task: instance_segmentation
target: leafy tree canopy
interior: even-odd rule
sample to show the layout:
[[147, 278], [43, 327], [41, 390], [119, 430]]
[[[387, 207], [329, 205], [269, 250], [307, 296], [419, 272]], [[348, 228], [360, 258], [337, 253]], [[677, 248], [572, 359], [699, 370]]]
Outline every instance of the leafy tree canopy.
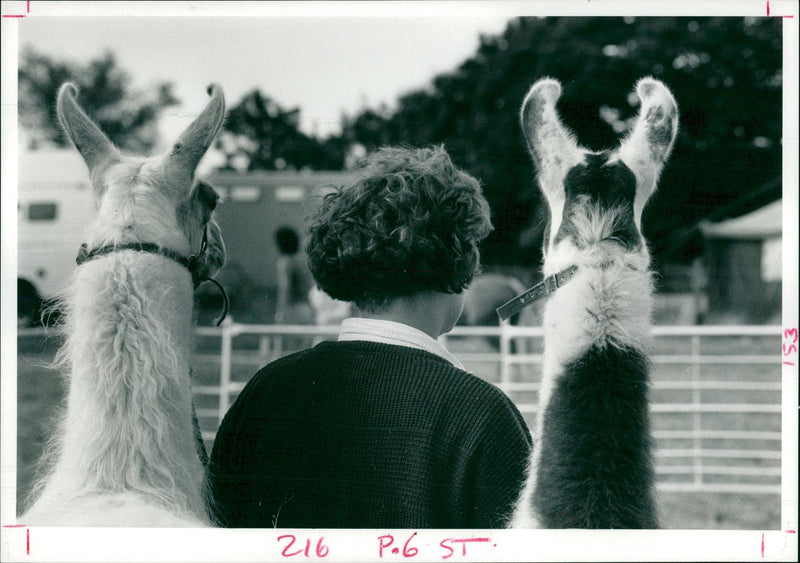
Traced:
[[166, 82], [159, 83], [147, 91], [133, 91], [130, 75], [119, 67], [113, 53], [108, 52], [84, 65], [57, 59], [28, 48], [22, 52], [19, 68], [19, 122], [29, 133], [29, 143], [34, 147], [43, 144], [53, 144], [57, 146], [68, 146], [69, 142], [59, 126], [55, 111], [57, 91], [64, 82], [71, 81], [78, 87], [80, 104], [115, 144], [121, 148], [135, 152], [149, 152], [155, 145], [158, 139], [157, 123], [159, 115], [165, 108], [177, 105], [180, 101], [173, 95], [173, 84]]
[[740, 214], [780, 196], [780, 169], [782, 54], [781, 21], [765, 18], [522, 18], [513, 20], [501, 35], [482, 37], [477, 53], [451, 72], [436, 76], [429, 87], [401, 96], [394, 111], [368, 109], [345, 122], [346, 135], [370, 149], [385, 143], [444, 143], [456, 162], [482, 180], [497, 228], [484, 247], [485, 262], [536, 264], [541, 243], [543, 202], [534, 183], [532, 167], [518, 124], [518, 110], [531, 83], [545, 75], [559, 79], [565, 88], [558, 107], [563, 120], [584, 146], [597, 150], [615, 146], [637, 111], [632, 90], [636, 80], [649, 74], [663, 81], [672, 89], [681, 110], [680, 131], [672, 157], [664, 171], [658, 191], [645, 210], [645, 231], [656, 255], [664, 260], [688, 259], [699, 251], [692, 227], [700, 218]]
[[341, 169], [345, 146], [340, 139], [333, 138], [326, 141], [320, 141], [303, 133], [299, 128], [300, 110], [296, 108], [286, 109], [259, 90], [254, 90], [244, 96], [240, 102], [229, 110], [223, 131], [217, 143], [218, 148], [222, 150], [226, 158], [225, 169], [247, 170], [316, 169]]
[[[518, 123], [518, 109], [531, 83], [544, 76], [559, 78], [565, 88], [558, 107], [563, 120], [586, 147], [597, 150], [615, 146], [638, 111], [632, 86], [643, 76], [651, 75], [664, 81], [673, 91], [681, 111], [680, 129], [673, 154], [663, 173], [659, 189], [644, 212], [645, 233], [658, 261], [687, 260], [700, 253], [699, 238], [693, 226], [704, 217], [719, 219], [744, 213], [780, 197], [782, 114], [782, 40], [780, 19], [727, 17], [619, 18], [520, 18], [512, 20], [502, 34], [482, 37], [476, 53], [450, 72], [437, 75], [427, 87], [401, 95], [394, 107], [366, 108], [354, 116], [342, 116], [343, 133], [320, 140], [299, 130], [300, 109], [287, 109], [256, 89], [231, 108], [217, 145], [226, 156], [225, 168], [238, 170], [313, 169], [342, 169], [360, 149], [370, 150], [385, 144], [444, 144], [457, 163], [480, 179], [492, 208], [496, 230], [485, 243], [482, 256], [487, 263], [539, 264], [544, 204], [535, 183], [531, 164]], [[53, 114], [57, 89], [66, 79], [78, 83], [82, 104], [118, 146], [145, 152], [156, 143], [156, 119], [162, 109], [177, 103], [167, 82], [148, 92], [131, 92], [129, 75], [119, 68], [111, 52], [83, 66], [62, 62], [29, 50], [23, 53], [20, 69], [20, 121], [34, 133], [33, 142], [66, 143]]]

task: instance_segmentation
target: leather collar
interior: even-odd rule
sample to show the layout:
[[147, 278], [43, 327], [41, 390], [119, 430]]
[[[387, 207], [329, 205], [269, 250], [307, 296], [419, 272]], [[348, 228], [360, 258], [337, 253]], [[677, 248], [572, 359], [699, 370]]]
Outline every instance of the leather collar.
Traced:
[[573, 265], [553, 275], [547, 277], [543, 281], [510, 300], [496, 309], [498, 315], [501, 321], [504, 321], [536, 301], [554, 292], [569, 281], [574, 276], [578, 269], [578, 265]]

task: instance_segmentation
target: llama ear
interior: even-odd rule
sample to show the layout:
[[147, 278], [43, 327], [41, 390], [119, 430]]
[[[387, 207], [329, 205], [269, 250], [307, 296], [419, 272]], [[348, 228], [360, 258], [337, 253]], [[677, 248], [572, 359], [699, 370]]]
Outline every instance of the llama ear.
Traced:
[[561, 85], [556, 79], [544, 78], [533, 84], [523, 103], [520, 116], [522, 129], [528, 148], [537, 171], [540, 184], [545, 193], [563, 186], [563, 179], [568, 170], [583, 158], [582, 152], [573, 136], [561, 122], [556, 109], [556, 104], [561, 94]]
[[195, 169], [213, 141], [223, 122], [225, 114], [225, 102], [222, 90], [217, 84], [211, 84], [207, 90], [211, 98], [206, 107], [181, 135], [165, 158], [164, 162], [165, 170], [171, 186], [182, 191], [179, 195], [186, 196], [192, 185], [192, 179]]
[[641, 200], [641, 208], [654, 190], [661, 171], [671, 151], [677, 133], [678, 123], [678, 110], [676, 102], [670, 90], [661, 82], [649, 77], [640, 80], [636, 86], [636, 92], [641, 102], [641, 107], [635, 125], [626, 139], [622, 141], [618, 152], [620, 158], [635, 174], [637, 181], [637, 190], [636, 199]]
[[57, 113], [59, 120], [71, 141], [82, 156], [87, 165], [96, 191], [101, 189], [100, 178], [103, 172], [110, 164], [119, 160], [120, 155], [117, 149], [99, 128], [84, 112], [76, 102], [77, 89], [74, 84], [68, 82], [63, 84], [59, 90], [57, 98]]

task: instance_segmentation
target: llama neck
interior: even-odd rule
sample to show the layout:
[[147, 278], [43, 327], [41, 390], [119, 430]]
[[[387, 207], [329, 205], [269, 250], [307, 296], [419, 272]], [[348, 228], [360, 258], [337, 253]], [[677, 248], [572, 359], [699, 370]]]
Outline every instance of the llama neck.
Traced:
[[543, 375], [540, 391], [536, 449], [532, 469], [533, 506], [540, 524], [546, 527], [652, 527], [656, 525], [652, 488], [647, 401], [648, 375], [646, 352], [648, 341], [651, 304], [651, 278], [640, 260], [626, 261], [623, 256], [605, 261], [584, 261], [573, 279], [548, 300], [544, 315], [545, 345]]
[[68, 313], [67, 340], [60, 354], [71, 367], [68, 403], [57, 471], [83, 491], [111, 492], [132, 491], [175, 510], [203, 515], [203, 469], [198, 457], [193, 436], [188, 362], [193, 299], [189, 272], [166, 258], [128, 250], [94, 260], [79, 267], [67, 301]]
[[[572, 280], [558, 290], [547, 302], [544, 313], [545, 345], [545, 364], [543, 370], [543, 379], [548, 381], [557, 378], [563, 367], [593, 347], [604, 348], [608, 346], [646, 351], [649, 346], [650, 319], [652, 306], [652, 283], [646, 256], [619, 257], [603, 260], [601, 255], [587, 254], [575, 262], [579, 268]], [[571, 264], [561, 259], [545, 265], [546, 276], [560, 270]]]

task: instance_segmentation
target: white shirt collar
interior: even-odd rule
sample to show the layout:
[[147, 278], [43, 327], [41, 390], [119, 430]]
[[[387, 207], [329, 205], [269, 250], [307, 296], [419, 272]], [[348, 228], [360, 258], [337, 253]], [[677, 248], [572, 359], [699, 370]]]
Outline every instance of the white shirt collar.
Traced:
[[415, 328], [405, 324], [386, 320], [351, 317], [342, 320], [338, 341], [367, 341], [408, 347], [423, 350], [436, 355], [446, 360], [458, 368], [464, 370], [463, 364], [440, 343], [429, 335]]

